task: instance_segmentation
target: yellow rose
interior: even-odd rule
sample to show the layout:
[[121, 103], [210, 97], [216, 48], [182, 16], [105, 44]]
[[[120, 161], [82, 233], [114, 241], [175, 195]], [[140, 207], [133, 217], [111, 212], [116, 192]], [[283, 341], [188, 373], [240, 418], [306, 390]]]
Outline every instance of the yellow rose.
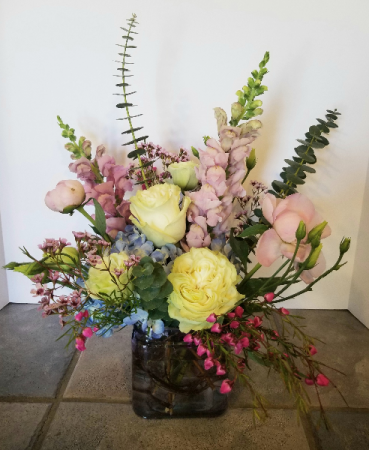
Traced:
[[186, 233], [186, 213], [191, 201], [188, 197], [183, 197], [182, 210], [179, 207], [181, 189], [175, 185], [166, 183], [155, 185], [146, 190], [138, 191], [136, 195], [130, 198], [131, 204], [130, 208], [133, 215], [129, 217], [135, 225], [146, 235], [147, 239], [151, 241], [159, 248], [168, 243], [174, 244], [180, 241]]
[[[110, 295], [115, 291], [123, 290], [128, 281], [128, 270], [124, 263], [130, 257], [124, 252], [119, 253], [114, 253], [104, 257], [102, 262], [89, 269], [89, 273], [88, 280], [86, 280], [85, 284], [92, 298], [99, 298], [97, 294], [100, 292]], [[118, 277], [114, 272], [115, 268], [124, 272]], [[106, 270], [108, 266], [110, 272]], [[112, 278], [117, 282], [115, 284]], [[121, 295], [118, 295], [119, 298]]]
[[192, 330], [200, 330], [211, 327], [212, 323], [206, 321], [210, 314], [222, 315], [232, 309], [237, 302], [245, 296], [239, 294], [235, 286], [240, 281], [234, 266], [224, 255], [206, 248], [193, 248], [189, 251], [176, 258], [171, 273], [167, 276], [173, 287], [173, 291], [168, 299], [169, 304], [168, 311], [170, 317], [180, 322], [179, 329], [186, 333]]
[[174, 184], [178, 186], [183, 190], [192, 190], [197, 186], [198, 182], [195, 171], [195, 167], [199, 165], [192, 161], [188, 161], [186, 162], [173, 163], [168, 166], [168, 170], [172, 177]]

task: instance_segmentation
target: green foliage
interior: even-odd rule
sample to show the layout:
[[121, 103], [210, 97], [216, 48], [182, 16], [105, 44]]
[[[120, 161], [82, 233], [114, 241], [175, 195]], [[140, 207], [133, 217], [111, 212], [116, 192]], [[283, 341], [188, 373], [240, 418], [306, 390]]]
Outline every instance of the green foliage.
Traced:
[[255, 100], [256, 97], [261, 95], [268, 90], [267, 86], [261, 84], [263, 78], [268, 71], [265, 67], [269, 60], [269, 52], [266, 52], [263, 59], [259, 65], [259, 70], [255, 70], [251, 72], [252, 77], [249, 77], [247, 85], [243, 86], [242, 90], [238, 90], [236, 93], [238, 101], [232, 105], [232, 118], [229, 122], [231, 126], [236, 126], [240, 120], [248, 120], [262, 114], [263, 112], [261, 100]]
[[297, 192], [297, 187], [305, 183], [306, 173], [315, 173], [315, 169], [309, 166], [316, 163], [317, 160], [314, 149], [321, 149], [329, 145], [329, 141], [321, 134], [328, 134], [331, 128], [337, 128], [338, 126], [335, 122], [340, 114], [337, 110], [327, 110], [326, 121], [317, 118], [318, 124], [311, 126], [305, 135], [305, 139], [296, 139], [301, 144], [294, 149], [297, 155], [292, 159], [284, 159], [288, 166], [283, 167], [281, 174], [282, 181], [274, 180], [272, 183], [273, 190], [268, 191], [277, 197], [284, 198], [289, 195]]
[[77, 144], [77, 139], [75, 135], [75, 129], [71, 128], [68, 124], [64, 124], [60, 116], [57, 116], [58, 124], [62, 130], [63, 130], [61, 134], [63, 138], [69, 139], [69, 143], [65, 144], [65, 148], [73, 154], [73, 159], [78, 159], [84, 156], [89, 159], [91, 159], [90, 147], [86, 148], [83, 148], [83, 144], [87, 138], [83, 137], [80, 137]]
[[163, 268], [159, 263], [155, 262], [149, 257], [144, 257], [132, 270], [133, 279], [132, 282], [142, 301], [142, 307], [149, 312], [150, 319], [159, 319], [170, 320], [168, 313], [168, 306], [167, 299], [173, 290], [173, 286], [167, 278], [167, 276]]
[[238, 235], [238, 238], [242, 238], [251, 236], [260, 235], [264, 233], [269, 227], [266, 225], [260, 224], [256, 224], [246, 228], [243, 232]]
[[105, 214], [99, 202], [95, 199], [93, 199], [93, 201], [95, 208], [95, 227], [94, 227], [98, 232], [98, 234], [105, 238], [106, 236], [106, 221]]

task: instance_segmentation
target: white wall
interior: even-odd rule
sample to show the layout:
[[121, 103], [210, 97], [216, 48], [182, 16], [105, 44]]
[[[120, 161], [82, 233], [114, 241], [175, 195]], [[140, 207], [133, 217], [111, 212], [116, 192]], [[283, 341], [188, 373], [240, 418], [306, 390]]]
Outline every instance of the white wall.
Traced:
[[[219, 106], [226, 108], [235, 100], [234, 92], [245, 84], [250, 71], [256, 68], [265, 51], [270, 50], [269, 74], [264, 79], [270, 90], [263, 97], [265, 112], [262, 118], [264, 125], [261, 138], [256, 141], [259, 163], [252, 177], [268, 183], [278, 176], [284, 159], [293, 155], [293, 148], [316, 117], [322, 117], [326, 109], [338, 108], [342, 113], [338, 129], [331, 133], [330, 146], [318, 152], [317, 175], [312, 175], [301, 191], [308, 194], [333, 228], [333, 235], [325, 244], [325, 253], [329, 262], [334, 263], [341, 235], [352, 236], [352, 248], [349, 265], [318, 285], [315, 292], [288, 303], [292, 307], [317, 308], [348, 308], [368, 161], [367, 140], [369, 87], [366, 79], [369, 68], [369, 34], [367, 24], [369, 4], [366, 0], [352, 0], [349, 5], [344, 0], [261, 0], [254, 2], [243, 0], [187, 0], [182, 2], [170, 0], [63, 0], [1, 0], [0, 35], [1, 78], [0, 85], [1, 205], [6, 260], [22, 260], [18, 247], [25, 244], [33, 252], [44, 237], [71, 237], [71, 230], [86, 229], [86, 224], [78, 217], [63, 216], [50, 211], [42, 204], [45, 193], [61, 179], [71, 178], [67, 166], [70, 161], [56, 123], [56, 114], [97, 145], [104, 142], [114, 155], [122, 154], [122, 122], [114, 120], [121, 115], [115, 107], [115, 60], [125, 20], [135, 11], [140, 23], [136, 50], [132, 51], [134, 66], [133, 88], [139, 92], [133, 100], [145, 114], [142, 121], [151, 140], [170, 150], [202, 145], [202, 135], [216, 135], [212, 107]], [[29, 281], [9, 272], [8, 277], [10, 302], [31, 302]]]

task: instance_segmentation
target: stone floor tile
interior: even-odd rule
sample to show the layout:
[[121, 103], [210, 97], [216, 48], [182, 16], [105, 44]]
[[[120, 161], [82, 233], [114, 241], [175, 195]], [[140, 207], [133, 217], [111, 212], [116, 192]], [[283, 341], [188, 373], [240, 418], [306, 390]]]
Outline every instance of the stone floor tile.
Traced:
[[[283, 382], [278, 373], [271, 371], [269, 372], [267, 368], [251, 361], [250, 362], [251, 371], [245, 372], [253, 381], [252, 385], [255, 391], [263, 397], [267, 401], [266, 405], [276, 407], [293, 407], [294, 401], [288, 393]], [[229, 408], [252, 407], [253, 401], [252, 395], [247, 387], [240, 382], [237, 382], [229, 396]]]
[[[302, 325], [306, 325], [305, 333], [320, 339], [326, 343], [316, 342], [317, 354], [316, 359], [345, 373], [346, 377], [327, 368], [326, 372], [343, 394], [350, 407], [369, 407], [369, 330], [347, 311], [341, 310], [291, 310], [292, 313], [305, 317], [305, 320], [299, 321]], [[341, 407], [346, 405], [334, 387], [330, 385], [319, 389], [324, 407]], [[307, 388], [308, 392], [311, 392], [311, 399], [314, 406], [319, 404], [313, 388]]]
[[[328, 432], [323, 424], [314, 430], [321, 448], [324, 450], [365, 450], [369, 449], [369, 412], [355, 412], [347, 410], [348, 411], [329, 411], [327, 414], [332, 429]], [[316, 425], [319, 419], [319, 412], [313, 412], [312, 415], [313, 421]]]
[[131, 340], [132, 326], [127, 328], [115, 333], [112, 337], [108, 338], [95, 336], [87, 341], [87, 350], [81, 354], [75, 369], [67, 387], [64, 398], [108, 399], [112, 399], [124, 401], [129, 401], [131, 397]]
[[310, 450], [302, 426], [298, 426], [295, 413], [290, 410], [272, 410], [270, 419], [264, 423], [260, 423], [254, 428], [252, 420], [252, 411], [248, 409], [236, 409], [230, 410], [223, 416], [214, 419], [173, 419], [151, 420], [141, 419], [133, 413], [130, 405], [118, 404], [74, 403], [61, 403], [41, 450], [75, 450], [80, 449], [119, 450], [123, 449], [132, 450], [186, 450], [190, 449], [215, 450], [231, 450], [235, 449], [270, 450]]
[[55, 341], [61, 334], [61, 330], [57, 316], [42, 319], [41, 314], [36, 305], [18, 304], [10, 304], [0, 311], [0, 365], [1, 369], [0, 386], [0, 396], [22, 396], [51, 397], [55, 396], [58, 385], [68, 366], [75, 350], [72, 346], [65, 350], [65, 340]]
[[0, 403], [0, 446], [1, 450], [23, 450], [27, 448], [35, 432], [49, 407], [47, 404], [35, 403]]

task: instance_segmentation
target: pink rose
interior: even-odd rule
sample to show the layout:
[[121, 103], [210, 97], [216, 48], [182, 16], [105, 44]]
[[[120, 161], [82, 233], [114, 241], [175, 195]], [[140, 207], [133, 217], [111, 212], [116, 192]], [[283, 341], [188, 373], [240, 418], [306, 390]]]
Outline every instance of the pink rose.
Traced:
[[63, 213], [69, 213], [75, 208], [81, 205], [85, 198], [85, 193], [83, 185], [79, 181], [75, 180], [63, 180], [58, 183], [55, 189], [51, 190], [46, 194], [45, 201], [46, 206], [52, 210]]

